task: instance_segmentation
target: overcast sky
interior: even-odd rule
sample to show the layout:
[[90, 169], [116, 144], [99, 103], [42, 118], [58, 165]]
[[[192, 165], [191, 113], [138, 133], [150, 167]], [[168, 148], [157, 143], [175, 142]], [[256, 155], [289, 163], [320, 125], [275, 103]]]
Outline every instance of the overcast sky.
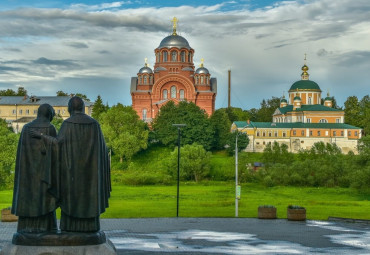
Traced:
[[32, 95], [54, 95], [59, 89], [69, 93], [85, 93], [93, 102], [99, 93], [104, 101], [112, 105], [119, 102], [125, 105], [131, 105], [130, 80], [144, 64], [144, 59], [148, 58], [149, 66], [154, 66], [154, 49], [159, 46], [161, 40], [172, 32], [171, 19], [175, 16], [179, 19], [177, 32], [187, 39], [190, 45], [195, 50], [194, 63], [198, 67], [203, 57], [205, 66], [218, 81], [216, 108], [227, 107], [227, 70], [231, 69], [232, 92], [231, 96], [232, 106], [248, 109], [259, 106], [260, 102], [273, 96], [281, 97], [300, 76], [306, 52], [310, 79], [318, 83], [325, 97], [328, 90], [341, 106], [348, 96], [355, 95], [361, 98], [370, 92], [370, 0], [334, 0], [288, 1], [252, 0], [236, 1], [202, 1], [190, 0], [156, 1], [136, 0], [115, 2], [92, 0], [42, 1], [26, 0], [2, 0], [0, 6], [0, 90], [10, 88], [16, 90], [18, 86], [24, 86]]

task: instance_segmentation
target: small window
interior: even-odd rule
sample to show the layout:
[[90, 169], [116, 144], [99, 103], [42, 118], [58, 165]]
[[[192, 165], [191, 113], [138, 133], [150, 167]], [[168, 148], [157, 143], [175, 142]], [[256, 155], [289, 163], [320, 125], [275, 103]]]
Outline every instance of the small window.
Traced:
[[147, 77], [148, 76], [144, 75], [144, 84], [147, 84]]
[[142, 111], [142, 119], [145, 121], [147, 118], [147, 109], [144, 108]]
[[11, 113], [15, 115], [16, 114], [16, 110], [14, 108], [12, 111], [13, 112]]
[[276, 132], [274, 134], [276, 138], [278, 136], [278, 132]]
[[329, 122], [325, 119], [320, 119], [319, 123], [327, 123]]
[[153, 85], [153, 76], [150, 76], [149, 80], [151, 85], [152, 83]]
[[321, 131], [317, 131], [317, 135], [320, 136], [321, 136]]
[[28, 115], [29, 115], [30, 112], [28, 108], [25, 112], [27, 116]]
[[182, 51], [180, 57], [181, 55], [181, 62], [185, 62], [185, 51]]
[[142, 76], [140, 76], [139, 79], [139, 84], [142, 84]]
[[265, 131], [264, 133], [263, 131], [263, 137], [267, 136], [266, 135]]
[[204, 84], [204, 77], [202, 75], [200, 79], [202, 81], [199, 83]]
[[172, 62], [176, 62], [177, 60], [177, 53], [178, 52], [175, 51], [171, 52], [172, 60]]
[[22, 115], [23, 114], [23, 110], [19, 110], [19, 114]]
[[284, 131], [282, 135], [284, 136], [282, 137], [286, 137], [286, 133]]
[[311, 119], [309, 118], [307, 118], [307, 123], [311, 123]]
[[206, 80], [206, 84], [209, 85], [209, 77], [207, 75]]
[[260, 132], [258, 130], [257, 132], [257, 137], [261, 136], [260, 135]]
[[63, 109], [62, 114], [65, 114], [66, 113], [65, 109]]
[[256, 142], [257, 145], [259, 145], [259, 142]]
[[303, 129], [301, 132], [302, 137], [303, 136], [305, 135], [305, 131]]
[[168, 97], [168, 92], [165, 88], [163, 91], [163, 99], [167, 99]]
[[338, 117], [336, 120], [336, 123], [340, 123], [340, 119]]
[[37, 110], [34, 110], [33, 113], [35, 116], [37, 114]]
[[314, 135], [313, 134], [313, 131], [310, 131], [310, 136]]
[[355, 136], [358, 136], [358, 132], [356, 130], [354, 133]]
[[163, 62], [167, 62], [168, 60], [168, 52], [166, 51], [164, 52], [163, 53]]
[[269, 133], [269, 137], [272, 137], [272, 133], [270, 131]]
[[296, 130], [293, 130], [293, 135], [296, 135]]
[[180, 95], [180, 99], [184, 99], [184, 94], [185, 94], [183, 89], [182, 89], [179, 91]]
[[157, 51], [156, 56], [156, 62], [159, 62], [159, 57], [160, 55]]
[[192, 55], [190, 51], [188, 54], [188, 62], [191, 62], [192, 60]]
[[173, 86], [171, 88], [171, 98], [176, 98], [176, 92], [177, 94], [176, 88], [177, 87]]
[[341, 136], [344, 136], [344, 131], [341, 131]]
[[57, 110], [57, 114], [60, 114], [61, 112], [61, 110]]
[[310, 97], [308, 97], [308, 104], [312, 104], [312, 98]]
[[264, 140], [263, 145], [265, 145], [265, 141]]
[[336, 136], [336, 131], [333, 131], [333, 136]]
[[348, 131], [348, 136], [351, 136], [351, 131]]

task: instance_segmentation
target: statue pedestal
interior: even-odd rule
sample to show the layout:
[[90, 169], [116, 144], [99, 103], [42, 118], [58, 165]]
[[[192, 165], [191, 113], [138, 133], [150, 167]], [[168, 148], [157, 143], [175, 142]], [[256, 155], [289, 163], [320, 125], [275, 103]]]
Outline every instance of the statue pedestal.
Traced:
[[37, 234], [25, 233], [18, 233], [14, 234], [12, 244], [5, 246], [0, 253], [0, 255], [40, 255], [44, 254], [53, 255], [87, 255], [85, 254], [94, 255], [117, 255], [114, 245], [110, 241], [106, 239], [104, 232], [88, 233], [54, 232], [56, 233], [41, 233]]

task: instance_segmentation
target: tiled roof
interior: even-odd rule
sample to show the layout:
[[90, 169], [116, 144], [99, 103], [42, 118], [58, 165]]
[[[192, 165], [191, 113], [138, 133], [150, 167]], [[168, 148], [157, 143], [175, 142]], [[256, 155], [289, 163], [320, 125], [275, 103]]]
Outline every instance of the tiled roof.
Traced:
[[293, 105], [289, 105], [287, 106], [278, 108], [281, 113], [284, 114], [288, 112], [293, 112], [293, 111], [297, 112], [308, 111], [343, 111], [333, 108], [318, 104], [314, 104], [316, 105], [302, 105], [301, 108], [297, 108], [296, 110], [293, 110]]
[[[71, 97], [69, 96], [36, 96], [32, 97], [16, 96], [0, 96], [0, 105], [39, 105], [44, 104], [46, 103], [51, 105], [52, 106], [68, 106], [68, 103]], [[85, 102], [85, 106], [92, 106], [93, 104], [92, 102], [84, 101]], [[32, 100], [32, 98], [34, 98], [37, 100]]]
[[302, 122], [294, 123], [284, 123], [262, 122], [253, 122], [251, 121], [248, 125], [246, 121], [235, 121], [234, 124], [239, 128], [271, 128], [312, 128], [320, 129], [321, 128], [326, 129], [330, 128], [331, 129], [362, 129], [348, 124], [340, 123], [300, 123]]

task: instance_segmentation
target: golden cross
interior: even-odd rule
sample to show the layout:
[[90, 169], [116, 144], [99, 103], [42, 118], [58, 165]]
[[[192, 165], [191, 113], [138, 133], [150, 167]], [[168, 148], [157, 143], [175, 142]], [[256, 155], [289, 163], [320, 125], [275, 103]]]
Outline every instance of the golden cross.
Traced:
[[175, 17], [172, 19], [173, 27], [173, 29], [176, 30], [177, 26], [178, 19]]
[[306, 64], [306, 58], [307, 54], [305, 52], [304, 57], [305, 55], [304, 61], [305, 66]]
[[199, 66], [203, 67], [204, 63], [204, 58], [201, 58], [201, 65]]

